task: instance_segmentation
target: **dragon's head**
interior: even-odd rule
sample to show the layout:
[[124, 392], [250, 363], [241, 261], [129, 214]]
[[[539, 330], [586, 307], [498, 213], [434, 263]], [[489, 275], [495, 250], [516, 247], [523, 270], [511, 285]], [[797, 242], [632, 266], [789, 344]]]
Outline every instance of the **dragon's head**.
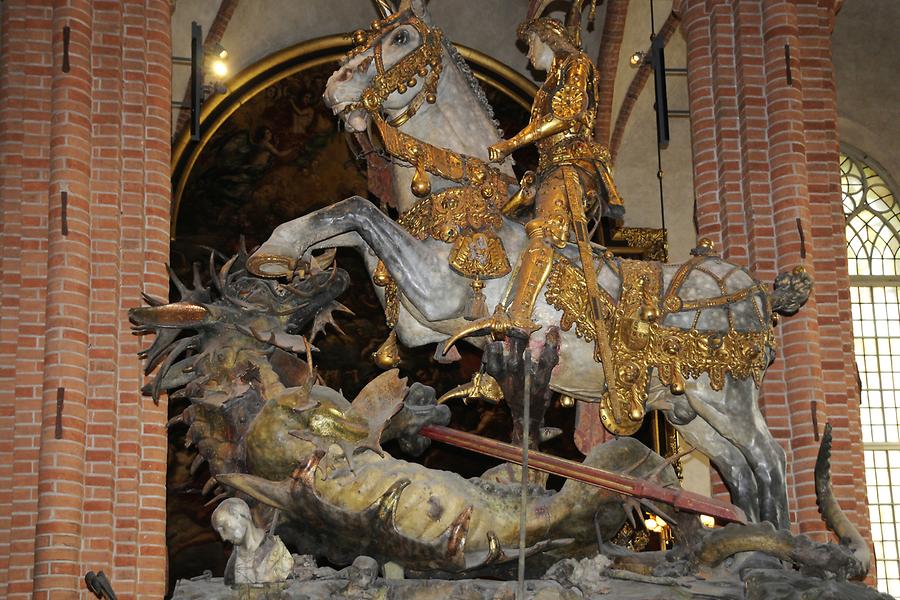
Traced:
[[[215, 254], [210, 257], [210, 287], [202, 284], [199, 266], [195, 264], [193, 289], [189, 288], [169, 269], [170, 276], [180, 296], [179, 301], [168, 303], [144, 294], [148, 306], [130, 309], [129, 316], [136, 334], [156, 333], [153, 345], [141, 353], [147, 375], [159, 366], [155, 378], [143, 389], [157, 401], [160, 393], [200, 383], [203, 378], [215, 377], [214, 367], [234, 367], [240, 356], [226, 357], [239, 347], [241, 353], [269, 353], [274, 349], [303, 354], [308, 352], [311, 340], [329, 323], [333, 324], [332, 313], [336, 310], [349, 310], [335, 300], [349, 285], [349, 275], [335, 264], [333, 252], [317, 258], [297, 271], [289, 283], [254, 277], [245, 268], [247, 255], [243, 251], [215, 269]], [[311, 330], [307, 337], [302, 334], [312, 322]]]

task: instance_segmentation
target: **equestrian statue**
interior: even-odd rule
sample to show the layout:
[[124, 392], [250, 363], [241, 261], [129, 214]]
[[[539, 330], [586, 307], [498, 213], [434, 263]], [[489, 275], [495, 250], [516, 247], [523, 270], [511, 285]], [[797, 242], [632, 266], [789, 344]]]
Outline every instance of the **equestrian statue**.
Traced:
[[[795, 576], [777, 561], [792, 563], [822, 582], [863, 578], [869, 569], [868, 547], [834, 500], [829, 479], [830, 429], [825, 432], [816, 479], [823, 518], [843, 544], [817, 544], [789, 533], [784, 452], [767, 429], [758, 405], [759, 384], [774, 355], [773, 315], [794, 313], [805, 303], [812, 282], [801, 268], [778, 277], [773, 291], [700, 241], [684, 265], [620, 259], [590, 240], [589, 222], [603, 214], [619, 219], [625, 210], [613, 180], [608, 151], [591, 139], [599, 73], [580, 48], [582, 0], [574, 1], [565, 23], [542, 15], [549, 1], [535, 0], [520, 30], [534, 68], [547, 71], [524, 130], [503, 140], [480, 85], [456, 49], [431, 22], [423, 0], [403, 0], [398, 8], [380, 0], [381, 18], [351, 36], [355, 45], [328, 81], [324, 100], [352, 131], [388, 158], [399, 217], [396, 221], [366, 199], [354, 196], [279, 226], [253, 254], [242, 252], [217, 269], [211, 256], [211, 288], [196, 273], [192, 290], [173, 277], [182, 299], [169, 303], [146, 296], [149, 306], [129, 311], [137, 332], [157, 334], [146, 355], [148, 372], [159, 369], [145, 391], [157, 399], [162, 392], [189, 397], [191, 404], [171, 425], [188, 425], [187, 438], [212, 474], [204, 489], [218, 493], [213, 502], [234, 495], [270, 507], [271, 528], [291, 547], [346, 565], [362, 554], [402, 566], [408, 575], [459, 577], [460, 573], [506, 578], [516, 558], [603, 556], [605, 573], [629, 586], [706, 586], [710, 577], [725, 577], [737, 598], [755, 587], [719, 570], [765, 565], [774, 587]], [[542, 438], [541, 415], [525, 418], [515, 411], [556, 391], [597, 407], [604, 425], [617, 437], [590, 450], [559, 492], [494, 473], [471, 479], [394, 458], [381, 444], [395, 439], [403, 452], [419, 454], [450, 417], [427, 386], [407, 383], [392, 369], [369, 383], [352, 403], [317, 379], [305, 330], [321, 331], [332, 319], [350, 279], [326, 249], [353, 248], [361, 255], [397, 340], [410, 348], [437, 343], [436, 359], [454, 359], [454, 344], [462, 339], [484, 350], [482, 369], [464, 391], [469, 397], [504, 398], [521, 428], [513, 439], [535, 450]], [[688, 508], [669, 462], [630, 438], [651, 410], [661, 410], [690, 445], [709, 456], [731, 492], [733, 524], [705, 532]], [[636, 554], [609, 543], [633, 512], [644, 508], [663, 516], [678, 532], [673, 550]], [[529, 143], [538, 146], [539, 166], [516, 181], [506, 156]], [[603, 491], [582, 482], [599, 472], [608, 475]], [[724, 560], [763, 552], [763, 562]], [[522, 369], [523, 355], [536, 357], [534, 370]]]
[[[528, 336], [531, 348], [542, 348], [549, 333], [559, 328], [559, 363], [551, 374], [550, 388], [581, 401], [597, 403], [603, 423], [614, 434], [629, 435], [639, 428], [647, 411], [662, 410], [688, 443], [706, 454], [721, 473], [734, 501], [752, 521], [766, 520], [785, 530], [788, 526], [784, 452], [771, 435], [758, 408], [759, 382], [774, 356], [773, 313], [797, 310], [808, 292], [808, 278], [801, 270], [778, 279], [784, 284], [771, 292], [743, 267], [719, 259], [705, 240], [682, 265], [620, 259], [586, 238], [586, 217], [600, 202], [607, 214], [620, 215], [623, 207], [611, 178], [606, 151], [590, 139], [597, 71], [579, 48], [580, 2], [575, 2], [566, 25], [538, 14], [545, 4], [538, 3], [520, 30], [527, 39], [534, 67], [550, 69], [548, 78], [536, 96], [529, 126], [508, 141], [502, 139], [478, 84], [457, 52], [430, 23], [422, 2], [405, 2], [398, 11], [353, 34], [356, 45], [327, 83], [324, 99], [352, 132], [367, 132], [390, 158], [400, 217], [396, 222], [365, 198], [353, 197], [278, 226], [249, 259], [248, 270], [262, 277], [294, 276], [318, 249], [352, 247], [362, 255], [399, 341], [409, 347], [454, 342], [462, 337], [484, 348], [493, 336]], [[540, 154], [538, 172], [516, 183], [508, 164], [492, 165], [518, 146], [535, 142]], [[533, 196], [534, 214], [525, 227], [504, 213], [521, 209]], [[486, 306], [498, 307], [490, 318]]]

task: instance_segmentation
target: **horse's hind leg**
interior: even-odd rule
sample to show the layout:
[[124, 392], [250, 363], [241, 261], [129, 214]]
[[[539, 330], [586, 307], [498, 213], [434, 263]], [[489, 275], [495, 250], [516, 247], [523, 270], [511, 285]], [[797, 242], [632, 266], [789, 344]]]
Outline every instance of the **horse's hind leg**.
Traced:
[[692, 412], [684, 395], [674, 396], [665, 392], [660, 392], [666, 396], [662, 400], [673, 407], [665, 412], [670, 422], [674, 425], [686, 442], [707, 456], [720, 475], [729, 491], [733, 503], [744, 511], [750, 523], [760, 521], [759, 494], [756, 478], [753, 470], [740, 450], [722, 436], [701, 417], [697, 416], [683, 424], [676, 424], [685, 420], [674, 414]]
[[771, 522], [781, 529], [789, 529], [789, 518], [787, 506], [785, 455], [784, 451], [772, 436], [758, 407], [758, 391], [752, 379], [736, 380], [727, 375], [723, 390], [713, 390], [707, 375], [703, 374], [700, 378], [686, 382], [686, 395], [691, 408], [717, 432], [740, 450], [754, 474], [758, 490], [758, 501], [760, 518]]

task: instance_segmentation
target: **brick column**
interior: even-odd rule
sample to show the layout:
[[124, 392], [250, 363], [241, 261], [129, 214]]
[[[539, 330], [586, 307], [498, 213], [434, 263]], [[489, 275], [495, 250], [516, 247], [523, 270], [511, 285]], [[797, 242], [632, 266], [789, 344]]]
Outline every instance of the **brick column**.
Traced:
[[[77, 597], [81, 536], [86, 414], [89, 293], [90, 200], [91, 70], [91, 41], [92, 13], [89, 0], [70, 0], [54, 7], [52, 25], [52, 67], [50, 152], [47, 286], [41, 445], [38, 485], [38, 518], [36, 526], [34, 574], [34, 598]], [[68, 73], [64, 68], [63, 30], [67, 25], [70, 31]]]
[[[815, 505], [813, 470], [821, 430], [829, 418], [835, 426], [836, 444], [833, 461], [839, 498], [853, 520], [869, 531], [864, 495], [848, 484], [848, 474], [862, 469], [858, 402], [847, 391], [853, 368], [843, 224], [839, 189], [835, 98], [830, 59], [830, 38], [834, 7], [816, 0], [685, 0], [682, 21], [688, 44], [688, 84], [691, 115], [698, 235], [713, 239], [726, 259], [750, 265], [758, 279], [770, 282], [777, 273], [803, 264], [816, 280], [816, 293], [798, 315], [784, 319], [778, 329], [779, 351], [762, 388], [762, 407], [770, 428], [787, 452], [791, 519], [796, 530], [824, 540], [823, 527]], [[790, 62], [786, 61], [785, 44], [790, 47]]]
[[[0, 598], [89, 598], [81, 578], [87, 570], [105, 570], [120, 598], [162, 598], [166, 587], [165, 534], [166, 407], [141, 397], [142, 371], [136, 354], [142, 342], [131, 334], [126, 309], [139, 303], [140, 290], [166, 298], [170, 189], [170, 3], [166, 0], [70, 0], [50, 1], [7, 0], [1, 4], [4, 33], [0, 47], [0, 181], [3, 307], [0, 316], [0, 531]], [[68, 73], [62, 70], [63, 27], [70, 27]], [[62, 191], [67, 198], [63, 233]], [[63, 387], [61, 408], [56, 400]]]
[[0, 514], [11, 515], [8, 552], [8, 569], [0, 569], [0, 595], [11, 598], [31, 598], [35, 527], [37, 516], [37, 485], [42, 403], [46, 287], [50, 112], [52, 11], [49, 3], [2, 2], [3, 22], [2, 74], [5, 80], [0, 88], [0, 129], [4, 151], [0, 155], [3, 212], [3, 365], [13, 367], [4, 378], [3, 392], [14, 390], [7, 401], [13, 419], [4, 420], [0, 438], [12, 440], [10, 489], [12, 494], [0, 509]]

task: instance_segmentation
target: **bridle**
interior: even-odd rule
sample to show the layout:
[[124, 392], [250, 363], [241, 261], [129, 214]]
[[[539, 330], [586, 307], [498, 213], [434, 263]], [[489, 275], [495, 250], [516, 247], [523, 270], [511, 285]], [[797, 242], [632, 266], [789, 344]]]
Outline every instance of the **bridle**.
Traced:
[[[380, 115], [383, 104], [393, 92], [405, 93], [408, 88], [415, 86], [419, 77], [424, 79], [423, 87], [401, 112], [386, 122], [392, 126], [398, 127], [407, 122], [421, 107], [425, 102], [432, 104], [436, 102], [437, 85], [442, 68], [442, 30], [430, 27], [408, 10], [373, 22], [369, 30], [359, 30], [353, 33], [353, 41], [356, 45], [347, 55], [348, 60], [372, 49], [376, 72], [371, 85], [364, 90], [359, 101], [349, 104], [341, 114], [362, 108], [373, 115]], [[385, 70], [383, 60], [382, 42], [394, 29], [407, 24], [413, 26], [419, 33], [422, 40], [421, 45], [403, 57], [389, 69]]]

